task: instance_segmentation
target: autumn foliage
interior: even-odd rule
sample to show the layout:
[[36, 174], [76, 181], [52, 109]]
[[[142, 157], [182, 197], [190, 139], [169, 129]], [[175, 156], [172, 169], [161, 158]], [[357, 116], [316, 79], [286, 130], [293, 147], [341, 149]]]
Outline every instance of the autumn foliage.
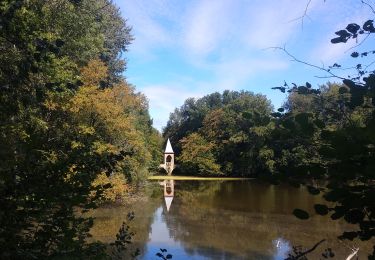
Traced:
[[0, 188], [0, 259], [76, 259], [105, 258], [105, 250], [100, 244], [87, 242], [93, 219], [80, 214], [98, 206], [104, 200], [112, 201], [127, 193], [127, 185], [147, 176], [148, 172], [158, 164], [160, 136], [152, 126], [152, 121], [148, 113], [147, 99], [124, 80], [123, 74], [126, 63], [120, 54], [124, 53], [133, 38], [126, 22], [121, 16], [119, 10], [110, 0], [58, 0], [50, 1], [32, 0], [28, 1], [6, 0], [0, 3]]

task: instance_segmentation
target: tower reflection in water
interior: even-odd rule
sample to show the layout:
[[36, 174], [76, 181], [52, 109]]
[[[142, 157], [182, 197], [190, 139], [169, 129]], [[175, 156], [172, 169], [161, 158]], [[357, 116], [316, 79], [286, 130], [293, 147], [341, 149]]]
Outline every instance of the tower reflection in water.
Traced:
[[167, 211], [169, 211], [174, 197], [174, 187], [175, 181], [173, 180], [165, 180], [159, 183], [161, 184], [159, 185], [163, 186], [164, 190], [164, 198], [166, 205]]

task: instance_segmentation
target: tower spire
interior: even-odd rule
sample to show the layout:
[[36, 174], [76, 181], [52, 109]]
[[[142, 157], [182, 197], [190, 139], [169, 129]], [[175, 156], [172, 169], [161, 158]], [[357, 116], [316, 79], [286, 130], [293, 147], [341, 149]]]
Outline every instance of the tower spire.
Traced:
[[164, 153], [174, 153], [174, 152], [171, 145], [169, 138], [168, 138], [165, 151]]

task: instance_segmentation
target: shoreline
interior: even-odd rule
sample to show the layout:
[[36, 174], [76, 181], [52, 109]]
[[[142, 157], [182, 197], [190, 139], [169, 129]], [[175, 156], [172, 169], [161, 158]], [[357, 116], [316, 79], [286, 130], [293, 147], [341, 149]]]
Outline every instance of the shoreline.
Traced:
[[209, 181], [216, 180], [222, 181], [225, 180], [249, 180], [254, 180], [255, 178], [236, 177], [207, 177], [189, 176], [173, 176], [163, 175], [159, 175], [157, 176], [150, 176], [146, 179], [149, 180], [205, 180]]

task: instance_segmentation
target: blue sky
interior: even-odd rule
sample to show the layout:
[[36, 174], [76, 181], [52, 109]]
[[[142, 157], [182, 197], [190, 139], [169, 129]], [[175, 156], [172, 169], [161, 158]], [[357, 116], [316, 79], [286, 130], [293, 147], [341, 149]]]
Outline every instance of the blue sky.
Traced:
[[[186, 98], [191, 97], [198, 98], [216, 91], [221, 92], [226, 89], [235, 90], [246, 90], [266, 95], [278, 109], [287, 96], [270, 88], [282, 85], [284, 81], [303, 84], [307, 81], [316, 86], [335, 79], [322, 79], [315, 76], [325, 76], [322, 72], [295, 62], [281, 51], [268, 48], [275, 46], [285, 46], [287, 50], [300, 59], [322, 66], [329, 66], [336, 62], [344, 64], [359, 63], [349, 57], [351, 52], [350, 47], [357, 45], [355, 41], [345, 44], [334, 45], [330, 43], [335, 31], [345, 28], [348, 23], [355, 22], [361, 24], [374, 15], [369, 8], [362, 4], [360, 0], [311, 0], [307, 12], [308, 17], [297, 19], [304, 13], [308, 0], [174, 0], [114, 0], [131, 27], [135, 39], [125, 55], [128, 61], [128, 68], [125, 74], [129, 82], [148, 97], [151, 116], [157, 129], [161, 130], [168, 120], [170, 114], [176, 107], [180, 107]], [[372, 50], [371, 46], [375, 46], [374, 39], [369, 37], [359, 48]]]

